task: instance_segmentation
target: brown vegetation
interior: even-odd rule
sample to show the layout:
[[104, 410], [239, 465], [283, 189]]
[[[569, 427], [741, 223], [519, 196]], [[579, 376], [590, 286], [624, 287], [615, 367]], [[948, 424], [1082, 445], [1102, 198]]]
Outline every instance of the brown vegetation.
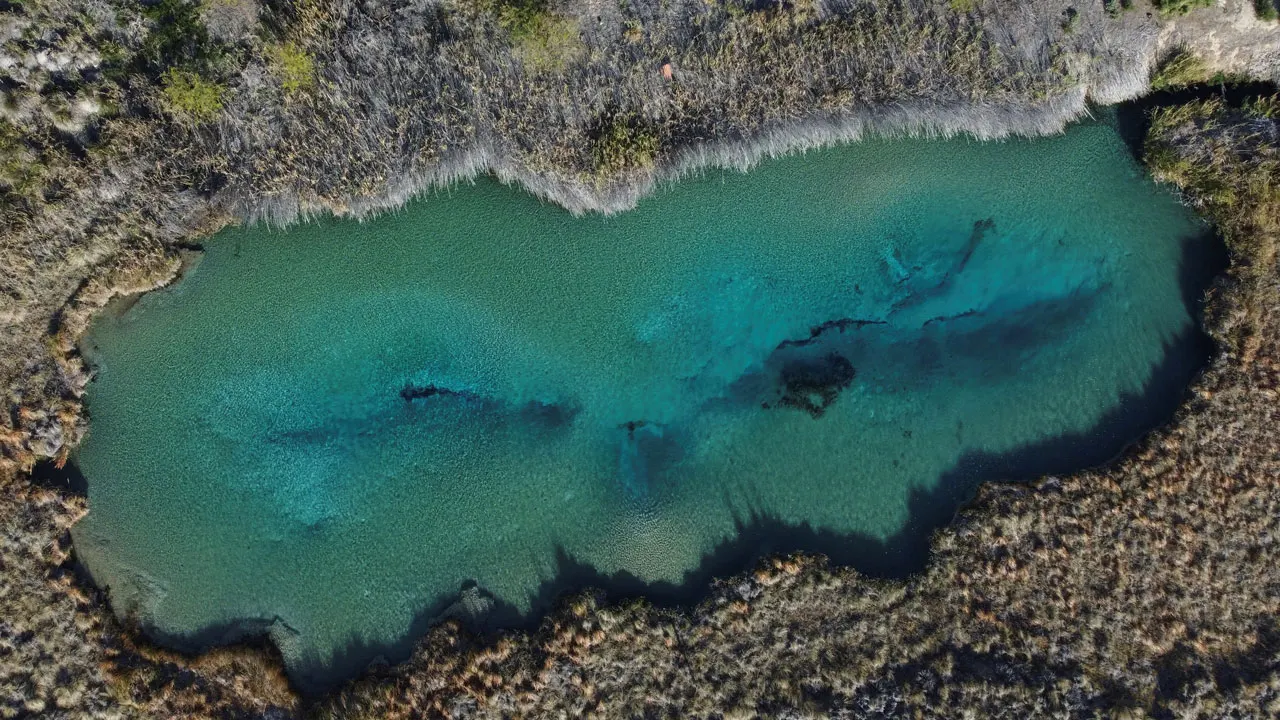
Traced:
[[109, 714], [114, 704], [97, 664], [102, 655], [104, 616], [99, 612], [85, 612], [94, 604], [72, 575], [60, 568], [69, 553], [66, 530], [83, 512], [83, 503], [59, 497], [57, 493], [0, 475], [0, 576], [0, 718], [68, 712]]
[[1280, 139], [1275, 121], [1280, 120], [1280, 97], [1257, 98], [1239, 110], [1228, 110], [1219, 98], [1158, 110], [1153, 117], [1146, 150], [1148, 164], [1156, 178], [1177, 184], [1201, 211], [1216, 221], [1237, 260], [1231, 271], [1231, 281], [1245, 286], [1239, 306], [1231, 308], [1240, 315], [1220, 321], [1232, 334], [1232, 346], [1240, 350], [1242, 363], [1251, 364], [1265, 340], [1262, 329], [1266, 310], [1276, 303], [1274, 272], [1280, 240]]

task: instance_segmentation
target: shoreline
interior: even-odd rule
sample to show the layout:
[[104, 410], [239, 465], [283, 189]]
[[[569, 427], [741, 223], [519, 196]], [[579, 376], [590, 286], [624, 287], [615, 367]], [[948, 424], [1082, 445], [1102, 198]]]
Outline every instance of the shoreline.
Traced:
[[[492, 145], [483, 145], [442, 161], [432, 171], [391, 181], [383, 195], [337, 205], [294, 197], [274, 200], [227, 200], [223, 210], [248, 225], [261, 223], [276, 230], [325, 216], [362, 219], [397, 211], [410, 201], [429, 201], [432, 194], [486, 175], [576, 215], [595, 213], [610, 215], [628, 211], [663, 186], [691, 176], [718, 170], [747, 171], [762, 161], [869, 139], [881, 140], [968, 137], [979, 142], [1030, 139], [1063, 133], [1070, 124], [1091, 117], [1091, 94], [1079, 87], [1062, 98], [1031, 106], [1013, 104], [976, 107], [969, 104], [904, 106], [888, 111], [869, 107], [864, 115], [833, 114], [768, 125], [752, 137], [703, 143], [680, 148], [674, 158], [655, 167], [651, 174], [602, 187], [523, 170], [504, 158]], [[1103, 92], [1099, 95], [1116, 98], [1103, 107], [1123, 104], [1138, 96]]]

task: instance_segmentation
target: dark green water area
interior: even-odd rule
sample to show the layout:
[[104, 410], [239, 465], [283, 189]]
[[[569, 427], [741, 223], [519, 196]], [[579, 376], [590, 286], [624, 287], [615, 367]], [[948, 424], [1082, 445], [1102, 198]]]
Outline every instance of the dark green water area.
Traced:
[[281, 231], [251, 226], [222, 232], [183, 281], [97, 320], [84, 345], [98, 372], [87, 397], [92, 429], [74, 459], [87, 480], [90, 514], [73, 530], [78, 557], [120, 612], [166, 643], [190, 649], [255, 633], [269, 635], [304, 688], [352, 674], [379, 654], [396, 661], [469, 583], [495, 599], [491, 622], [533, 623], [560, 592], [588, 584], [671, 603], [696, 599], [714, 574], [742, 571], [762, 552], [814, 549], [876, 576], [901, 576], [924, 566], [928, 538], [984, 480], [1021, 479], [1104, 462], [1145, 430], [1167, 419], [1209, 350], [1193, 319], [1216, 242], [1205, 225], [1140, 171], [1112, 122], [1075, 125], [1063, 136], [1031, 141], [877, 140], [765, 162], [749, 173], [717, 172], [675, 183], [624, 215], [579, 217], [488, 180], [442, 192], [370, 221], [326, 220]]

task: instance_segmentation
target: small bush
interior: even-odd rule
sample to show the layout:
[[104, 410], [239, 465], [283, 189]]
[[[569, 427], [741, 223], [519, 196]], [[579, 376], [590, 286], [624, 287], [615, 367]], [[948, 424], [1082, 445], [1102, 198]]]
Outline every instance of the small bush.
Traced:
[[1190, 85], [1204, 83], [1210, 79], [1210, 70], [1203, 60], [1195, 54], [1184, 50], [1178, 52], [1162, 63], [1152, 76], [1150, 84], [1152, 90], [1162, 90], [1183, 87]]
[[1254, 0], [1254, 6], [1256, 15], [1259, 19], [1267, 21], [1276, 21], [1280, 15], [1278, 12], [1275, 0]]
[[1074, 33], [1078, 28], [1080, 20], [1078, 11], [1073, 7], [1067, 7], [1063, 14], [1062, 25], [1064, 33], [1069, 35]]
[[522, 38], [535, 33], [540, 25], [544, 17], [551, 12], [547, 0], [495, 0], [491, 2], [486, 2], [481, 5], [497, 16], [500, 25], [515, 38]]
[[648, 169], [653, 166], [659, 145], [659, 140], [653, 128], [641, 122], [634, 115], [614, 116], [605, 123], [596, 138], [593, 147], [594, 160], [597, 171], [608, 175], [631, 171]]
[[1134, 9], [1134, 0], [1103, 0], [1104, 10], [1108, 17], [1113, 18], [1119, 18], [1123, 13]]
[[267, 54], [286, 94], [291, 95], [311, 88], [315, 82], [314, 60], [306, 51], [294, 43], [287, 42], [268, 48]]
[[953, 10], [960, 13], [968, 13], [973, 11], [977, 8], [978, 0], [948, 0], [948, 6]]
[[1214, 4], [1214, 0], [1153, 0], [1153, 3], [1162, 15], [1184, 15], [1196, 9], [1210, 7]]
[[195, 122], [205, 122], [215, 119], [222, 108], [222, 99], [225, 89], [222, 85], [206, 79], [191, 71], [177, 68], [169, 68], [162, 77], [162, 89], [169, 111], [178, 117]]
[[507, 0], [494, 6], [500, 26], [510, 34], [512, 44], [523, 62], [532, 69], [541, 71], [563, 69], [570, 61], [581, 53], [583, 46], [577, 21], [554, 12], [546, 0]]
[[187, 67], [197, 72], [208, 73], [222, 58], [222, 47], [211, 39], [201, 17], [199, 4], [185, 0], [162, 0], [144, 8], [143, 13], [150, 22], [151, 27], [135, 58], [136, 69], [150, 74], [154, 77], [161, 75], [170, 67]]
[[35, 194], [41, 179], [43, 167], [35, 153], [25, 143], [22, 132], [7, 120], [0, 118], [0, 190], [19, 196], [30, 196]]
[[517, 52], [526, 64], [536, 70], [561, 70], [582, 53], [583, 46], [578, 25], [574, 19], [552, 14], [548, 14], [539, 18], [538, 22], [527, 32], [519, 35], [513, 34], [513, 38]]
[[1280, 119], [1280, 96], [1264, 96], [1251, 99], [1245, 102], [1243, 106], [1246, 112], [1249, 117], [1273, 120]]

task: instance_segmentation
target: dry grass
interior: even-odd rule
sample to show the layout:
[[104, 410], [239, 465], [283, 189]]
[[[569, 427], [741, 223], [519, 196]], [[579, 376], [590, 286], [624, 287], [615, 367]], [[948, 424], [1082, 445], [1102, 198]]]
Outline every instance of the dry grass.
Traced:
[[69, 552], [66, 530], [83, 512], [83, 504], [31, 486], [0, 470], [0, 577], [0, 718], [55, 716], [60, 713], [111, 715], [115, 704], [97, 664], [103, 656], [103, 621], [100, 614], [83, 612], [93, 606], [93, 599], [76, 585], [74, 577], [61, 567]]

